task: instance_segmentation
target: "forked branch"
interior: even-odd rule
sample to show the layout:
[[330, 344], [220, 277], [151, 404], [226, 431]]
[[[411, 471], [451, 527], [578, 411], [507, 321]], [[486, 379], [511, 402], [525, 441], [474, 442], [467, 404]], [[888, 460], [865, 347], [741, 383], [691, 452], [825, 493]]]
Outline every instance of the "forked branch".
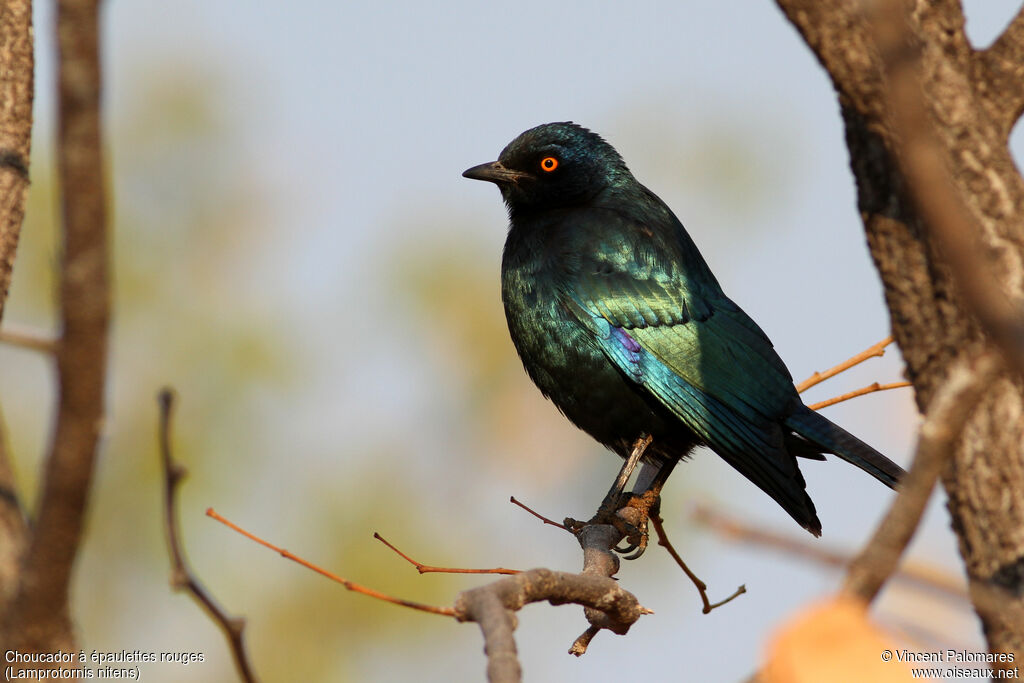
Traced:
[[382, 543], [398, 555], [414, 566], [420, 574], [431, 573], [451, 573], [474, 574], [496, 574], [513, 575], [521, 573], [521, 570], [509, 569], [501, 567], [494, 568], [480, 569], [449, 567], [442, 567], [423, 564], [413, 559], [382, 537], [379, 533], [375, 532], [373, 536]]
[[802, 393], [808, 389], [857, 365], [873, 357], [880, 357], [884, 355], [886, 347], [893, 342], [893, 338], [889, 336], [839, 364], [823, 372], [815, 372], [807, 379], [796, 385], [798, 393]]
[[584, 571], [578, 574], [542, 569], [525, 571], [461, 593], [456, 599], [454, 607], [432, 606], [395, 597], [345, 579], [261, 538], [226, 519], [210, 508], [207, 515], [252, 540], [342, 585], [349, 590], [391, 603], [430, 613], [478, 623], [485, 638], [485, 649], [488, 654], [488, 676], [490, 681], [506, 683], [522, 680], [513, 635], [515, 624], [514, 612], [531, 602], [546, 601], [553, 605], [576, 604], [583, 606], [591, 627], [575, 641], [570, 652], [578, 656], [597, 632], [605, 629], [624, 635], [640, 616], [652, 613], [610, 577], [618, 570], [618, 559], [612, 549], [622, 538], [622, 533], [610, 525], [589, 525], [578, 537], [584, 552]]
[[4, 618], [2, 639], [7, 647], [28, 651], [53, 651], [74, 646], [68, 601], [73, 567], [82, 540], [85, 517], [104, 418], [108, 331], [111, 299], [104, 163], [100, 118], [99, 0], [58, 0], [57, 5], [59, 142], [58, 154], [63, 244], [59, 281], [60, 327], [62, 331], [56, 357], [59, 392], [57, 416], [49, 453], [46, 459], [34, 525], [22, 569], [18, 590]]
[[221, 629], [227, 639], [241, 680], [251, 683], [256, 681], [246, 650], [244, 640], [245, 619], [228, 616], [225, 611], [199, 581], [186, 560], [177, 513], [177, 490], [188, 471], [173, 459], [170, 434], [174, 403], [174, 392], [166, 388], [158, 394], [160, 412], [159, 429], [159, 448], [164, 477], [164, 520], [171, 561], [171, 585], [174, 590], [186, 590]]

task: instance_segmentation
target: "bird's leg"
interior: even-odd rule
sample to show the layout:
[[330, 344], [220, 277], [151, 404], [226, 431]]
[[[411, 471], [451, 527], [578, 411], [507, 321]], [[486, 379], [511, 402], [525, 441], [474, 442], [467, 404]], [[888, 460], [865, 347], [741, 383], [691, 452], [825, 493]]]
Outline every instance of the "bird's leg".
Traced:
[[616, 479], [606, 495], [594, 518], [605, 518], [613, 514], [622, 507], [621, 502], [626, 485], [640, 459], [652, 440], [651, 436], [647, 435], [637, 439], [630, 454], [624, 462]]
[[[652, 440], [652, 436], [646, 435], [636, 441], [630, 454], [594, 516], [585, 523], [566, 518], [565, 525], [576, 533], [589, 524], [610, 524], [620, 531], [630, 545], [624, 548], [615, 548], [621, 553], [637, 552], [626, 559], [634, 559], [641, 556], [647, 544], [647, 520], [650, 509], [656, 509], [659, 492], [674, 464], [651, 465], [644, 462], [632, 493], [625, 493], [626, 484]], [[625, 515], [620, 514], [620, 510], [627, 511]]]
[[638, 521], [631, 525], [634, 530], [626, 538], [630, 545], [624, 548], [615, 548], [621, 553], [632, 552], [623, 559], [631, 560], [639, 558], [644, 552], [648, 543], [648, 521], [652, 512], [657, 516], [660, 506], [660, 493], [664, 485], [675, 466], [676, 461], [667, 461], [654, 466], [645, 462], [633, 489], [632, 494], [626, 506], [637, 510]]

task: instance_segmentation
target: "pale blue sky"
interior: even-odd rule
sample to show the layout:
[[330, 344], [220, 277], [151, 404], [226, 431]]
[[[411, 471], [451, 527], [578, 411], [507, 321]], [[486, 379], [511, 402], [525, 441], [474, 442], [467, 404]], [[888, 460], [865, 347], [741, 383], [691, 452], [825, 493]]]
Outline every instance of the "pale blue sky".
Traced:
[[[728, 291], [765, 329], [798, 380], [849, 355], [888, 334], [888, 319], [857, 215], [837, 104], [827, 77], [773, 2], [380, 3], [111, 0], [105, 7], [108, 124], [121, 125], [138, 107], [147, 73], [207, 73], [223, 85], [221, 114], [244, 143], [236, 171], [257, 169], [271, 195], [272, 250], [228, 265], [269, 317], [290, 328], [317, 370], [289, 400], [287, 421], [277, 413], [253, 421], [282, 449], [299, 436], [326, 447], [349, 442], [355, 431], [415, 432], [423, 449], [409, 465], [409, 478], [442, 477], [456, 490], [475, 489], [463, 514], [486, 521], [506, 543], [534, 544], [536, 533], [492, 510], [511, 494], [532, 498], [542, 510], [561, 510], [569, 479], [537, 486], [521, 471], [498, 464], [455, 472], [449, 452], [469, 442], [465, 427], [440, 421], [435, 405], [442, 374], [417, 355], [417, 324], [385, 313], [393, 292], [368, 287], [394, 242], [428, 246], [439, 229], [481, 244], [496, 286], [506, 218], [496, 190], [461, 178], [464, 168], [492, 159], [518, 132], [542, 122], [571, 119], [603, 134], [622, 154], [636, 175], [675, 209]], [[577, 609], [536, 606], [523, 611], [518, 641], [528, 681], [612, 680], [613, 670], [656, 680], [736, 681], [753, 671], [766, 634], [780, 618], [835, 587], [836, 574], [702, 535], [689, 552], [716, 596], [746, 582], [752, 593], [708, 616], [700, 615], [691, 585], [651, 555], [628, 567], [628, 585], [656, 612], [624, 639], [602, 633], [582, 660], [564, 654], [583, 625]], [[353, 653], [364, 680], [483, 680], [483, 661], [476, 627], [424, 624], [441, 632], [426, 652], [383, 641], [377, 652]], [[803, 466], [831, 547], [854, 547], [869, 534], [892, 494], [844, 464]], [[890, 393], [832, 409], [828, 415], [905, 464], [913, 438], [914, 416], [909, 394]], [[728, 510], [798, 536], [801, 532], [771, 501], [706, 454], [677, 470], [673, 478], [707, 482], [708, 498]], [[42, 132], [53, 130], [48, 3], [36, 3], [41, 68], [36, 116]], [[944, 512], [936, 506], [914, 551], [958, 570]], [[1015, 9], [1015, 2], [967, 2], [972, 37], [985, 43]], [[894, 354], [851, 376], [844, 388], [899, 379], [898, 355]], [[572, 500], [598, 500], [618, 462], [594, 447], [595, 490], [571, 493]], [[285, 470], [308, 466], [291, 459], [253, 475], [253, 490], [299, 481]], [[162, 633], [169, 650], [189, 644], [187, 620]], [[956, 644], [981, 642], [968, 615]], [[691, 501], [667, 500], [667, 509], [683, 518]], [[132, 633], [105, 649], [133, 648]], [[572, 568], [573, 548], [556, 557]], [[324, 652], [344, 650], [344, 643], [323, 643]], [[234, 561], [227, 556], [204, 558], [207, 564]]]

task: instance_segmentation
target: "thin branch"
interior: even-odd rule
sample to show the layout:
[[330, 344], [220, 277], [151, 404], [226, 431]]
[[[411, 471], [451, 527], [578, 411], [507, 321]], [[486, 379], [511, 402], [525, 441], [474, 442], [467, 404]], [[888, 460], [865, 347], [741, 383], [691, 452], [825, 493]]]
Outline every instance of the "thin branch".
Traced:
[[706, 590], [708, 586], [691, 571], [671, 543], [664, 528], [663, 521], [659, 514], [655, 513], [651, 516], [650, 520], [658, 536], [658, 544], [664, 547], [677, 564], [681, 568], [697, 589], [703, 603], [702, 614], [708, 614], [715, 608], [726, 604], [746, 592], [745, 585], [741, 585], [733, 594], [718, 602], [711, 603]]
[[[623, 532], [611, 525], [588, 524], [576, 536], [584, 551], [584, 569], [578, 574], [541, 569], [528, 570], [458, 594], [453, 608], [426, 605], [393, 597], [347, 580], [263, 539], [233, 523], [209, 508], [206, 514], [240, 534], [271, 550], [352, 590], [380, 600], [430, 613], [478, 623], [484, 636], [488, 662], [488, 680], [494, 683], [513, 683], [522, 680], [513, 634], [516, 622], [514, 612], [530, 602], [547, 601], [553, 605], [576, 604], [584, 606], [586, 616], [591, 625], [583, 635], [576, 639], [570, 652], [578, 656], [584, 653], [589, 642], [599, 630], [606, 629], [624, 635], [640, 616], [654, 613], [639, 604], [635, 596], [624, 590], [612, 577], [619, 569], [619, 561], [612, 549], [623, 537]], [[622, 512], [627, 516], [635, 509], [626, 507]]]
[[0, 342], [5, 343], [25, 349], [48, 354], [56, 353], [58, 344], [56, 340], [40, 332], [5, 328], [0, 331]]
[[893, 338], [889, 336], [839, 364], [823, 372], [815, 372], [807, 379], [796, 385], [798, 393], [802, 393], [808, 389], [869, 359], [875, 357], [882, 357], [885, 353], [885, 348], [893, 342]]
[[900, 388], [911, 387], [911, 383], [907, 381], [901, 381], [887, 384], [880, 384], [876, 382], [872, 384], [808, 406], [811, 410], [819, 410], [854, 398], [872, 393]]
[[456, 616], [455, 611], [451, 608], [423, 604], [394, 597], [356, 583], [351, 581], [320, 567], [305, 559], [271, 543], [235, 524], [219, 514], [212, 508], [207, 508], [206, 515], [223, 524], [234, 531], [259, 544], [276, 552], [280, 555], [301, 565], [325, 577], [342, 585], [348, 590], [359, 593], [390, 603], [429, 613], [447, 616]]
[[909, 26], [905, 3], [898, 0], [872, 3], [867, 15], [885, 66], [884, 90], [896, 138], [900, 141], [897, 159], [923, 223], [952, 272], [966, 304], [1017, 376], [1024, 377], [1024, 320], [1017, 305], [1013, 304], [995, 277], [991, 261], [980, 242], [981, 227], [950, 175], [947, 156], [936, 135], [934, 123], [925, 106], [921, 85], [921, 51]]
[[0, 72], [0, 319], [3, 315], [21, 229], [24, 218], [29, 180], [28, 168], [30, 156], [34, 86], [34, 74], [32, 12], [32, 0], [7, 0], [0, 15], [0, 63], [4, 64]]
[[515, 623], [513, 613], [530, 602], [547, 601], [554, 605], [573, 603], [583, 605], [591, 625], [573, 644], [568, 652], [577, 656], [582, 655], [596, 633], [604, 628], [622, 636], [642, 615], [654, 613], [640, 605], [635, 596], [623, 589], [611, 576], [618, 569], [618, 560], [612, 549], [623, 537], [612, 525], [587, 525], [578, 536], [584, 551], [584, 571], [578, 574], [541, 569], [531, 570], [461, 593], [456, 600], [456, 610], [460, 621], [475, 621], [480, 625], [488, 655], [488, 679], [491, 683], [519, 682], [521, 678], [512, 631]]
[[[741, 585], [733, 594], [718, 602], [712, 603], [707, 594], [707, 585], [692, 572], [672, 545], [665, 530], [663, 520], [657, 512], [652, 512], [649, 517], [650, 522], [654, 527], [659, 540], [658, 542], [670, 555], [691, 581], [698, 590], [703, 606], [702, 611], [705, 615], [715, 608], [725, 604], [746, 592], [745, 586]], [[577, 639], [569, 653], [579, 655], [585, 653], [587, 645], [597, 632], [591, 633], [589, 629]], [[511, 497], [511, 502], [521, 507], [534, 516], [548, 524], [561, 527], [569, 532], [569, 527], [555, 523]], [[636, 513], [635, 508], [627, 507], [617, 513], [621, 515]], [[650, 442], [650, 437], [646, 437], [638, 446], [646, 447]], [[617, 563], [614, 569], [610, 570], [608, 576], [613, 575], [618, 568]], [[416, 564], [413, 560], [405, 558]]]
[[[802, 559], [835, 569], [845, 569], [853, 559], [853, 553], [825, 547], [819, 542], [811, 542], [748, 524], [705, 506], [699, 506], [693, 511], [692, 520], [726, 540], [748, 546], [758, 546], [777, 551], [788, 557]], [[921, 565], [905, 564], [892, 577], [894, 581], [900, 581], [911, 586], [929, 591], [948, 600], [961, 603], [968, 600], [963, 581], [956, 577]]]
[[62, 190], [63, 255], [59, 284], [62, 334], [57, 356], [59, 394], [57, 416], [50, 454], [46, 460], [36, 522], [25, 561], [20, 588], [7, 615], [8, 644], [26, 651], [52, 651], [74, 647], [67, 600], [74, 561], [81, 542], [84, 519], [104, 415], [110, 299], [105, 182], [100, 121], [99, 0], [58, 0], [57, 23], [59, 54], [59, 177]]
[[159, 447], [164, 477], [164, 520], [171, 561], [171, 586], [176, 590], [186, 590], [193, 598], [219, 626], [227, 639], [241, 680], [251, 683], [256, 681], [245, 647], [244, 637], [245, 619], [229, 616], [198, 580], [185, 557], [177, 513], [177, 491], [188, 470], [173, 459], [170, 433], [174, 402], [173, 390], [165, 388], [157, 395], [160, 410], [159, 423]]
[[379, 533], [374, 532], [373, 536], [382, 543], [398, 555], [414, 566], [420, 574], [431, 573], [451, 573], [474, 574], [493, 574], [514, 575], [522, 572], [519, 570], [503, 568], [478, 569], [462, 568], [442, 567], [427, 565], [421, 563], [411, 558], [385, 539]]
[[841, 592], [871, 602], [894, 571], [904, 550], [916, 531], [925, 507], [941, 471], [954, 450], [965, 425], [980, 397], [1002, 365], [994, 354], [988, 353], [978, 358], [973, 364], [959, 363], [952, 366], [945, 384], [938, 390], [925, 415], [911, 468], [900, 484], [899, 494], [869, 542], [851, 563]]
[[514, 496], [510, 496], [510, 502], [515, 505], [523, 509], [546, 524], [554, 526], [568, 532], [572, 533], [568, 527], [561, 523], [552, 520], [538, 513], [518, 500]]

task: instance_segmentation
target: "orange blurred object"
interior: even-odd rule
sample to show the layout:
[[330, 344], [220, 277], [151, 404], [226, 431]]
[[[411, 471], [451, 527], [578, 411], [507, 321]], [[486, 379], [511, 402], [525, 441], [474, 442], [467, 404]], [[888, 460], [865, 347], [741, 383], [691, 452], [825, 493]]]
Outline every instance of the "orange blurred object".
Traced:
[[897, 648], [895, 638], [888, 635], [868, 619], [866, 608], [862, 602], [848, 598], [837, 598], [822, 604], [814, 605], [803, 610], [779, 629], [769, 645], [766, 662], [759, 677], [759, 683], [865, 683], [904, 683], [912, 679], [908, 665], [899, 662], [894, 654]]

